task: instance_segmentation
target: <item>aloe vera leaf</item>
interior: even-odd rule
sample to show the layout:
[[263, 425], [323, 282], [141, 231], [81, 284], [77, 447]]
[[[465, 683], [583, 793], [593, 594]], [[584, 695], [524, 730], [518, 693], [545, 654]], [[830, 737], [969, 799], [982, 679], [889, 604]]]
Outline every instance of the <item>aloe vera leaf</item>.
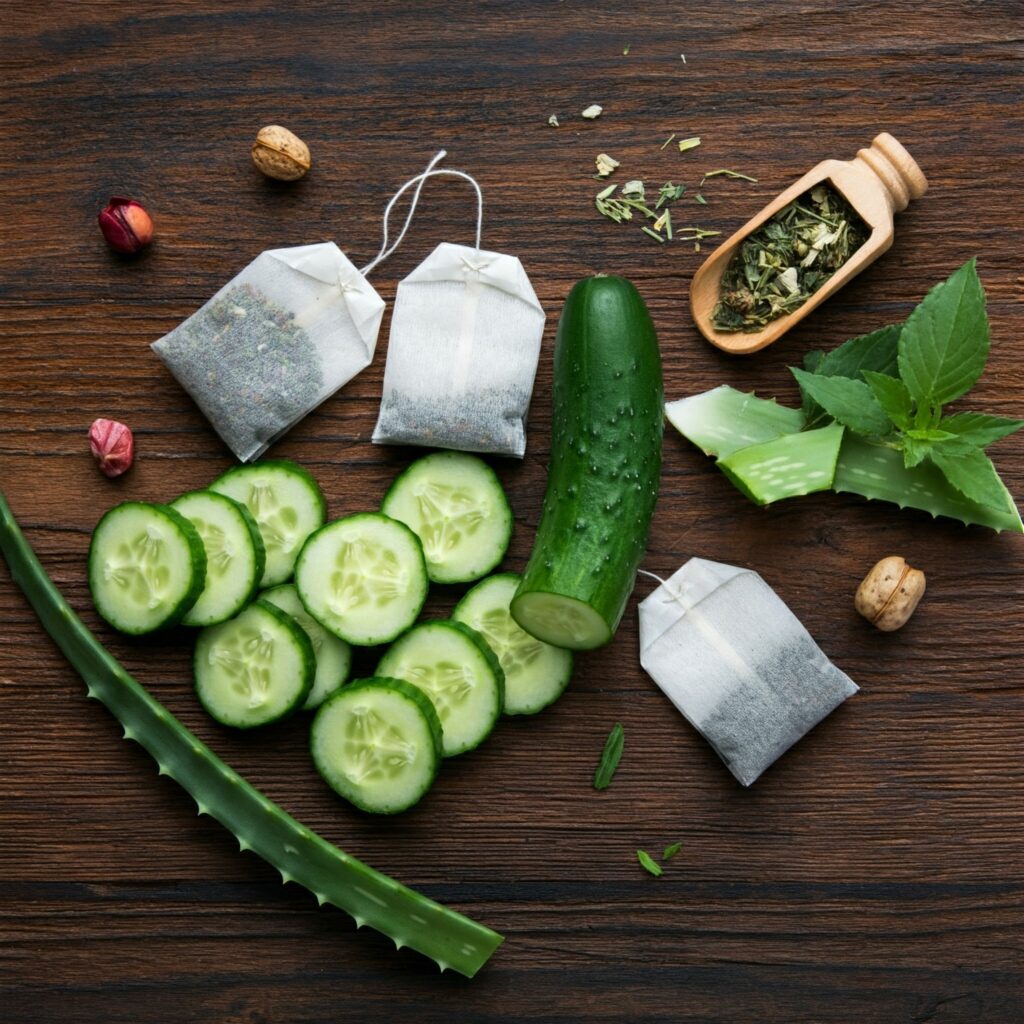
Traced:
[[739, 450], [803, 430], [805, 422], [803, 412], [778, 405], [775, 401], [761, 399], [723, 384], [710, 391], [666, 404], [665, 409], [668, 420], [681, 434], [709, 455], [724, 458]]
[[88, 696], [101, 701], [123, 725], [125, 738], [139, 742], [157, 762], [160, 774], [172, 776], [196, 802], [200, 813], [214, 817], [236, 837], [241, 850], [252, 850], [278, 870], [284, 883], [297, 882], [315, 895], [320, 904], [332, 904], [350, 913], [359, 928], [366, 924], [390, 937], [399, 949], [408, 945], [436, 961], [443, 971], [449, 968], [472, 978], [503, 940], [499, 934], [430, 900], [351, 857], [287, 814], [223, 762], [130, 676], [77, 617], [43, 569], [0, 492], [0, 548], [15, 583], [22, 589], [45, 629], [86, 683]]
[[741, 449], [718, 461], [718, 465], [738, 489], [759, 505], [766, 505], [778, 500], [831, 489], [844, 430], [842, 425], [834, 423], [826, 427], [794, 434], [784, 435], [773, 440]]
[[941, 471], [927, 460], [912, 468], [905, 468], [901, 451], [874, 445], [847, 432], [841, 447], [833, 487], [838, 492], [855, 493], [867, 498], [891, 502], [903, 507], [913, 507], [929, 512], [934, 516], [947, 516], [968, 524], [984, 525], [1000, 531], [1024, 532], [1024, 525], [1012, 497], [1005, 489], [1005, 502], [1002, 508], [992, 508], [967, 499], [947, 481]]

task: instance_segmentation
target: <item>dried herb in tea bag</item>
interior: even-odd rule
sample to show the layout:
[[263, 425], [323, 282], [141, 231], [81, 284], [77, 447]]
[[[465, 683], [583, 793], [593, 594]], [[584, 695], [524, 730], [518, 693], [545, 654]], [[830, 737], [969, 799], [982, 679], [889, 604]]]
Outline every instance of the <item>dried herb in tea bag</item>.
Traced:
[[384, 304], [372, 286], [332, 242], [265, 251], [181, 325], [152, 346], [237, 457], [244, 462], [258, 457], [273, 441], [365, 367], [372, 360]]
[[720, 298], [712, 314], [713, 323], [720, 332], [759, 332], [770, 322], [797, 309], [842, 267], [870, 235], [870, 229], [847, 201], [829, 183], [822, 183], [809, 190], [774, 215], [746, 238], [733, 256], [722, 276]]
[[773, 762], [859, 688], [848, 676], [831, 663], [793, 613], [756, 572], [694, 557], [639, 605], [641, 664], [676, 707], [704, 737], [743, 786], [750, 786]]

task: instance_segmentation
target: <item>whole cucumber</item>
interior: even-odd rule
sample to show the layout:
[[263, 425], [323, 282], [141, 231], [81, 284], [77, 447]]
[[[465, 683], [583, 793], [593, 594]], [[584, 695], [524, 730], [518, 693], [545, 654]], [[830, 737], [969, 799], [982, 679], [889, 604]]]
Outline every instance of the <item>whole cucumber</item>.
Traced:
[[549, 477], [535, 543], [521, 583], [511, 603], [511, 613], [522, 628], [539, 639], [559, 647], [582, 650], [602, 646], [612, 639], [634, 585], [636, 570], [644, 552], [658, 491], [663, 425], [663, 390], [660, 356], [654, 327], [643, 300], [631, 282], [616, 276], [596, 276], [579, 281], [568, 295], [559, 324], [554, 355], [553, 418]]

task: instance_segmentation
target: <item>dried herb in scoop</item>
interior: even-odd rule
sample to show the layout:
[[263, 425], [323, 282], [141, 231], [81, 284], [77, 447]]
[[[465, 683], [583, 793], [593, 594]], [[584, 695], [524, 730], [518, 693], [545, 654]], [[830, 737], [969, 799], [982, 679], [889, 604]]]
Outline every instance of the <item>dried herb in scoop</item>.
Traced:
[[751, 333], [760, 331], [770, 322], [797, 309], [840, 269], [869, 236], [870, 229], [848, 203], [831, 185], [823, 183], [806, 192], [773, 216], [747, 238], [733, 256], [721, 279], [721, 295], [711, 317], [718, 331]]

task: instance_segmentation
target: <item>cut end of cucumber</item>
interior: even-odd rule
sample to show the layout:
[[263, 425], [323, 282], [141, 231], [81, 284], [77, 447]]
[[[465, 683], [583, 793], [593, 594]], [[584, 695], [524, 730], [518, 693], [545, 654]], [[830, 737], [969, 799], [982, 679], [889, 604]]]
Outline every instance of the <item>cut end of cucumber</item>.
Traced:
[[511, 615], [521, 628], [536, 638], [554, 646], [574, 650], [588, 650], [602, 646], [612, 639], [613, 633], [603, 618], [587, 604], [571, 597], [543, 592], [529, 592], [513, 598], [511, 605]]

